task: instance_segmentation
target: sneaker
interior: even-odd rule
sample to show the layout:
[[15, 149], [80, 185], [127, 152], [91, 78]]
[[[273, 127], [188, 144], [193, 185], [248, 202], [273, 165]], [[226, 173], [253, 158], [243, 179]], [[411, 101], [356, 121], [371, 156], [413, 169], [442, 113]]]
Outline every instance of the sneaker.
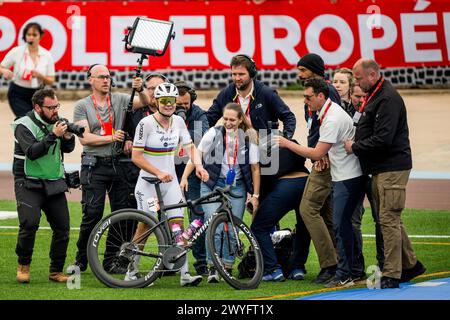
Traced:
[[426, 271], [426, 269], [423, 265], [418, 259], [415, 265], [415, 266], [409, 269], [404, 269], [402, 270], [402, 274], [400, 279], [400, 283], [407, 282], [408, 282], [414, 278], [422, 274]]
[[319, 274], [313, 281], [313, 283], [318, 284], [325, 284], [334, 278], [336, 271], [336, 266], [330, 266], [332, 267], [322, 268]]
[[29, 283], [30, 281], [30, 265], [23, 265], [19, 264], [17, 268], [17, 271], [16, 278], [19, 283]]
[[262, 277], [262, 281], [268, 281], [281, 282], [285, 281], [285, 278], [281, 269], [279, 268], [277, 269], [276, 269], [270, 273]]
[[381, 279], [380, 288], [382, 289], [399, 288], [399, 286], [400, 280], [398, 279], [388, 277], [384, 277], [384, 275]]
[[209, 273], [207, 281], [207, 283], [219, 283], [220, 281], [220, 276], [218, 272], [214, 267], [210, 267], [209, 269]]
[[76, 260], [73, 264], [68, 267], [69, 268], [73, 268], [71, 269], [77, 268], [82, 272], [86, 271], [87, 269], [87, 263], [83, 263], [79, 261]]
[[294, 280], [304, 280], [304, 279], [306, 272], [307, 271], [301, 268], [297, 268], [293, 270], [292, 271], [289, 275], [288, 278]]
[[202, 280], [202, 276], [196, 275], [198, 276], [192, 276], [188, 273], [186, 273], [180, 277], [180, 284], [182, 287], [189, 286], [197, 286]]
[[49, 275], [49, 280], [52, 281], [60, 283], [67, 283], [69, 276], [66, 275], [62, 272], [51, 272]]
[[344, 287], [349, 287], [354, 285], [356, 284], [352, 281], [351, 277], [349, 277], [345, 279], [340, 279], [335, 276], [332, 280], [325, 284], [326, 289], [327, 288]]

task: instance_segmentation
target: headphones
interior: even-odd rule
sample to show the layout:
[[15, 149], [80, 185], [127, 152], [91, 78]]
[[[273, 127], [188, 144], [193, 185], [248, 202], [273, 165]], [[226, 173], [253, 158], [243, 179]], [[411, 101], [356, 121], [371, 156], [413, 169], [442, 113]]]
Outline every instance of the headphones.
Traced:
[[161, 78], [164, 82], [169, 82], [167, 78], [167, 77], [162, 74], [157, 72], [154, 72], [149, 74], [145, 77], [144, 84], [149, 80], [155, 77]]
[[190, 95], [190, 96], [191, 102], [190, 100], [191, 106], [197, 98], [196, 90], [187, 83], [183, 81], [178, 81], [173, 84], [179, 89], [181, 88], [185, 88], [188, 92]]
[[252, 79], [256, 77], [257, 75], [257, 69], [255, 61], [249, 56], [245, 54], [238, 54], [234, 56], [233, 59], [237, 57], [243, 57], [249, 61], [250, 63], [250, 68], [248, 69], [249, 75]]
[[[88, 68], [87, 73], [87, 78], [90, 78], [92, 76], [91, 72], [94, 67], [98, 65], [102, 65], [103, 64], [95, 63], [97, 64], [93, 64]], [[110, 73], [111, 79], [111, 87], [115, 87], [116, 86], [113, 78]], [[109, 69], [108, 70], [109, 72]]]

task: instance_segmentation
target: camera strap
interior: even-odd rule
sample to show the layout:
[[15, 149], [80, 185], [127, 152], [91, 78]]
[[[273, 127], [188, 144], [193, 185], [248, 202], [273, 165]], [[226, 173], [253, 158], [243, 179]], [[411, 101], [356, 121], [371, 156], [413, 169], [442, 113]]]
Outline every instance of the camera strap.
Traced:
[[[47, 135], [49, 135], [50, 134], [49, 130], [48, 130], [46, 125], [36, 118], [33, 111], [28, 115], [31, 120]], [[62, 153], [61, 151], [61, 155], [62, 163], [64, 160], [63, 151]], [[53, 152], [55, 151], [56, 146], [55, 144]]]

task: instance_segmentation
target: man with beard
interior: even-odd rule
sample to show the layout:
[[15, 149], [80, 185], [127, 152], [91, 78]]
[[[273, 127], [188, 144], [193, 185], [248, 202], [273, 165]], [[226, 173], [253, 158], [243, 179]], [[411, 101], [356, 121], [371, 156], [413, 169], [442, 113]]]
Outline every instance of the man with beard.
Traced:
[[59, 121], [58, 112], [60, 105], [54, 91], [50, 89], [41, 89], [33, 94], [32, 101], [34, 109], [25, 116], [15, 121], [12, 125], [16, 142], [14, 153], [13, 171], [15, 183], [15, 191], [19, 221], [19, 231], [16, 249], [18, 257], [17, 281], [21, 283], [30, 283], [30, 269], [36, 233], [39, 227], [41, 209], [45, 214], [53, 232], [50, 250], [50, 261], [49, 280], [57, 282], [66, 282], [68, 278], [63, 272], [70, 232], [69, 213], [65, 192], [67, 188], [64, 178], [64, 170], [62, 160], [62, 153], [72, 152], [75, 146], [75, 140], [73, 135], [67, 131], [67, 124]]
[[280, 120], [283, 122], [283, 133], [285, 137], [292, 138], [296, 127], [296, 121], [295, 116], [279, 96], [275, 90], [270, 88], [260, 81], [256, 80], [257, 71], [255, 62], [249, 56], [242, 54], [238, 54], [232, 58], [231, 63], [232, 83], [222, 90], [214, 100], [212, 105], [207, 112], [208, 121], [210, 126], [214, 126], [218, 120], [222, 117], [225, 105], [230, 102], [235, 102], [240, 104], [246, 116], [250, 121], [254, 129], [258, 130], [263, 129], [270, 129], [268, 122], [270, 121], [274, 123]]

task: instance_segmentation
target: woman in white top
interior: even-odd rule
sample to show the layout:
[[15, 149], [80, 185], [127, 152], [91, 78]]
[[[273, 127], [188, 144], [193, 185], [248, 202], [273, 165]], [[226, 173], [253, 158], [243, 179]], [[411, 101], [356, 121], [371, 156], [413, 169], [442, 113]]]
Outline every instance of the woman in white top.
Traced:
[[0, 64], [0, 75], [2, 75], [8, 80], [12, 80], [9, 87], [8, 94], [9, 103], [16, 117], [21, 117], [33, 109], [31, 98], [36, 90], [45, 85], [52, 85], [55, 80], [55, 68], [53, 59], [48, 51], [38, 44], [44, 35], [44, 31], [38, 23], [31, 22], [26, 25], [24, 29], [22, 38], [27, 44], [15, 47], [8, 52]]

